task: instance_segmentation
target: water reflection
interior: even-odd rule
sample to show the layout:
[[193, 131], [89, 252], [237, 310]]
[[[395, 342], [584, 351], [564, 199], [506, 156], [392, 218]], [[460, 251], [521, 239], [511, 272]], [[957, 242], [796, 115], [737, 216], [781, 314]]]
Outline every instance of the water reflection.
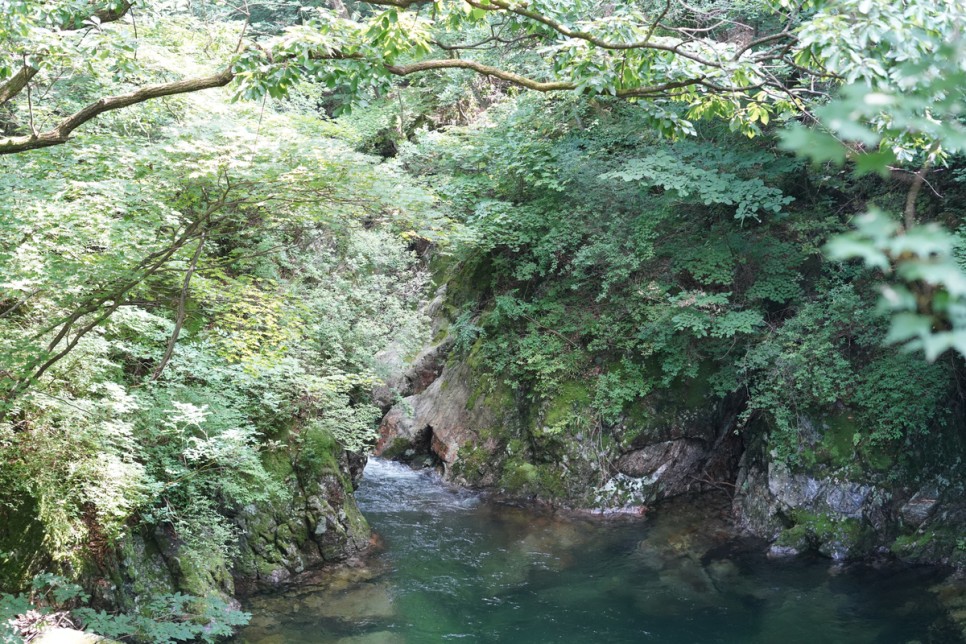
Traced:
[[414, 643], [460, 640], [476, 642], [614, 642], [831, 643], [954, 642], [958, 637], [928, 588], [940, 574], [932, 569], [896, 567], [833, 567], [825, 560], [768, 561], [759, 545], [734, 539], [726, 500], [707, 497], [668, 504], [648, 516], [607, 520], [555, 516], [484, 500], [470, 492], [450, 488], [431, 474], [374, 458], [358, 496], [363, 511], [383, 541], [383, 548], [363, 563], [327, 576], [325, 581], [279, 595], [255, 598], [249, 607], [255, 618], [238, 640], [250, 644], [317, 642]]

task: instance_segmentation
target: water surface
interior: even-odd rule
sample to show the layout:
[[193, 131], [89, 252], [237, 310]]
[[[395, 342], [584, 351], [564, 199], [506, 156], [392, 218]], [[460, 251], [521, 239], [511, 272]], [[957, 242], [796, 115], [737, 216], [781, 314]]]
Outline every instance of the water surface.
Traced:
[[646, 516], [614, 519], [560, 517], [486, 500], [470, 492], [451, 488], [429, 472], [416, 472], [398, 464], [372, 458], [356, 498], [383, 544], [365, 563], [330, 575], [324, 580], [279, 595], [255, 597], [249, 604], [253, 622], [237, 639], [247, 644], [328, 643], [510, 642], [515, 643], [581, 642], [874, 644], [959, 641], [930, 588], [942, 575], [934, 569], [897, 566], [836, 566], [824, 559], [768, 560], [760, 544], [735, 540], [729, 523], [726, 499], [705, 498], [664, 505]]

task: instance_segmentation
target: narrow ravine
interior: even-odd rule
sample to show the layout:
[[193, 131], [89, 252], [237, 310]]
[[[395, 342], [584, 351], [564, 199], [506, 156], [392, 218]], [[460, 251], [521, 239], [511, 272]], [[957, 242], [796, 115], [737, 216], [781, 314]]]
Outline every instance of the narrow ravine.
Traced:
[[643, 517], [613, 519], [560, 517], [486, 500], [469, 492], [451, 488], [428, 472], [415, 472], [399, 464], [373, 458], [357, 496], [381, 543], [368, 561], [280, 595], [255, 597], [248, 605], [254, 619], [237, 641], [253, 644], [292, 642], [431, 642], [455, 640], [478, 642], [813, 642], [854, 644], [920, 641], [955, 641], [930, 586], [940, 579], [939, 570], [891, 565], [839, 567], [823, 559], [768, 560], [757, 545], [736, 540], [730, 531], [726, 504], [711, 497], [667, 504]]

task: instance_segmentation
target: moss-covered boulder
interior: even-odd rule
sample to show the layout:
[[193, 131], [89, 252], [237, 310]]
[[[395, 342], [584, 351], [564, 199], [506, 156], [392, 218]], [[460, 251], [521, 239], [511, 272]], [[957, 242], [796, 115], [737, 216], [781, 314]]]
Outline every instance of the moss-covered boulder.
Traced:
[[270, 503], [254, 504], [239, 509], [235, 519], [239, 529], [239, 553], [232, 570], [237, 591], [243, 593], [275, 587], [308, 570], [345, 559], [369, 546], [370, 530], [352, 495], [353, 483], [349, 457], [329, 434], [313, 438], [313, 457], [306, 462], [290, 462], [285, 451], [266, 457], [272, 460], [270, 467], [283, 483], [282, 494]]

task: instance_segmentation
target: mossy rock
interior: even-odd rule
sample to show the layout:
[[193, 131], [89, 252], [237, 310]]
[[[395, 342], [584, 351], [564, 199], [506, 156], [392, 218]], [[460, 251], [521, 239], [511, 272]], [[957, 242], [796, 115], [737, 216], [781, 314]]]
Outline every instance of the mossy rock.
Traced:
[[586, 383], [581, 381], [570, 381], [561, 385], [556, 395], [545, 403], [542, 415], [544, 425], [551, 427], [570, 422], [576, 416], [591, 413], [590, 408], [592, 401], [592, 395], [590, 389]]
[[304, 436], [305, 444], [302, 454], [302, 463], [307, 460], [310, 466], [309, 474], [314, 477], [318, 477], [330, 474], [337, 476], [341, 474], [339, 459], [343, 449], [334, 436], [328, 431], [319, 428], [315, 428], [305, 432]]
[[406, 451], [412, 449], [413, 445], [411, 441], [407, 438], [397, 436], [392, 442], [382, 450], [381, 457], [392, 460], [397, 459], [405, 455]]
[[933, 563], [940, 562], [959, 567], [966, 566], [966, 531], [960, 525], [941, 525], [926, 526], [915, 532], [897, 537], [891, 547], [891, 552], [904, 561], [915, 563]]
[[151, 534], [134, 533], [126, 537], [120, 542], [118, 550], [118, 563], [112, 575], [116, 590], [114, 600], [121, 609], [128, 612], [136, 610], [144, 597], [149, 597], [170, 594], [178, 589], [167, 560]]
[[549, 500], [558, 499], [564, 497], [567, 489], [566, 482], [562, 473], [558, 468], [551, 464], [536, 464], [519, 460], [511, 460], [504, 465], [502, 475], [500, 479], [500, 486], [507, 492], [514, 495], [535, 497]]
[[813, 551], [838, 560], [855, 558], [867, 555], [874, 541], [870, 528], [859, 519], [851, 518], [837, 518], [827, 514], [809, 512], [801, 510], [793, 510], [790, 515], [792, 524], [781, 532], [776, 542], [779, 546], [794, 548], [799, 551]]
[[709, 388], [703, 376], [683, 382], [678, 386], [652, 392], [628, 406], [619, 436], [620, 446], [623, 451], [639, 449], [651, 444], [685, 437], [703, 439], [711, 438], [720, 412], [720, 401], [709, 396]]
[[44, 548], [45, 535], [43, 523], [37, 518], [37, 508], [33, 499], [26, 496], [20, 496], [12, 499], [8, 498], [0, 506], [0, 524], [3, 528], [0, 532], [0, 592], [16, 593], [24, 589], [34, 574], [41, 572], [49, 558]]
[[863, 431], [855, 419], [855, 415], [851, 410], [819, 415], [821, 440], [803, 456], [807, 462], [828, 466], [834, 470], [849, 471], [858, 474], [890, 471], [895, 466], [895, 456], [885, 445], [877, 444], [863, 439]]
[[294, 474], [294, 471], [289, 454], [286, 450], [263, 450], [261, 457], [263, 466], [270, 475], [277, 481], [282, 482]]

